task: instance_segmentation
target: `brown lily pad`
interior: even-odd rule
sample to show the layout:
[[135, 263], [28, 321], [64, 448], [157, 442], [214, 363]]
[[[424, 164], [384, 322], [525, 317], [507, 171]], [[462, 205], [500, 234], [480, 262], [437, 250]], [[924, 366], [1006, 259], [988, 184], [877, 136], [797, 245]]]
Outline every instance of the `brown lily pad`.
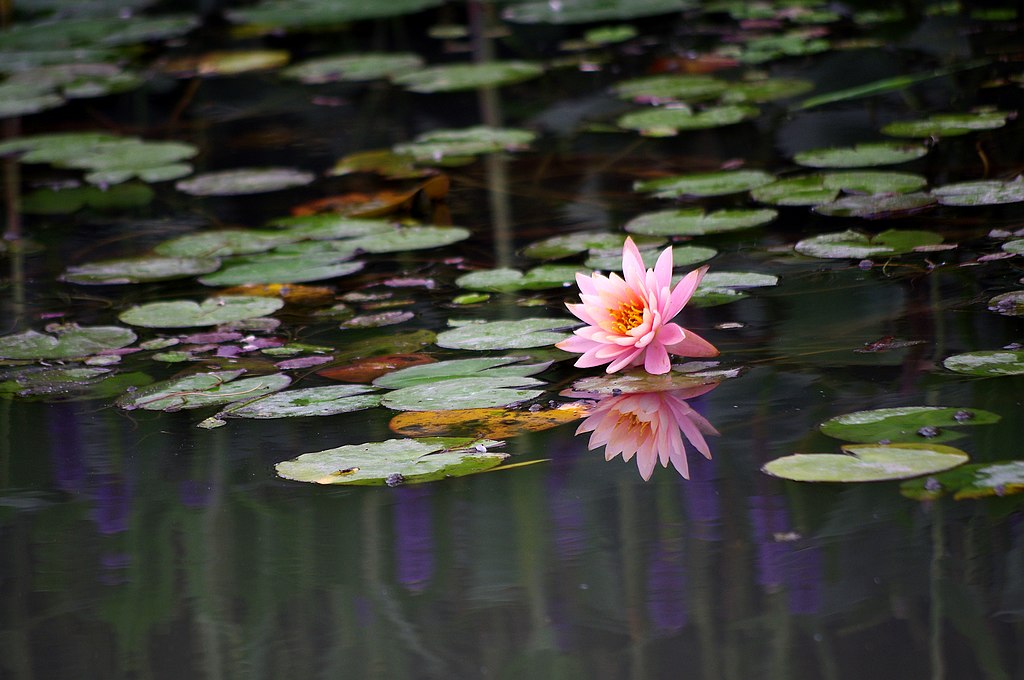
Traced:
[[334, 380], [355, 383], [368, 383], [385, 374], [407, 367], [431, 363], [438, 361], [429, 355], [418, 353], [407, 353], [368, 357], [354, 361], [344, 365], [329, 368], [318, 371], [318, 375]]

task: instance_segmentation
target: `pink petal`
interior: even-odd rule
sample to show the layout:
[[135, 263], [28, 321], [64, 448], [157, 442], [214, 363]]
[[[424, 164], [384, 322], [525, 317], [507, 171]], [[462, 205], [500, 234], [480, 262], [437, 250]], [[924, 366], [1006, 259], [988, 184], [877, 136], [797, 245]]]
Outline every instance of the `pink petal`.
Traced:
[[658, 342], [667, 346], [675, 344], [684, 340], [686, 336], [681, 327], [674, 323], [669, 323], [664, 325], [658, 330], [656, 338]]
[[598, 321], [591, 315], [586, 305], [582, 304], [566, 303], [566, 307], [571, 313], [584, 322], [591, 325], [598, 325]]
[[607, 373], [611, 373], [616, 372], [629, 365], [642, 354], [646, 350], [643, 348], [638, 348], [629, 353], [626, 353], [615, 361], [609, 364], [606, 370]]
[[668, 353], [664, 345], [656, 342], [647, 347], [644, 365], [645, 370], [649, 373], [656, 375], [667, 373], [671, 369], [671, 364]]
[[672, 275], [673, 263], [672, 247], [670, 245], [662, 252], [657, 261], [654, 270], [655, 277], [657, 281], [657, 286], [659, 289], [664, 288], [670, 288]]
[[711, 357], [719, 355], [719, 350], [695, 333], [688, 330], [684, 332], [685, 336], [683, 340], [666, 347], [667, 351], [678, 356], [691, 357]]
[[631, 237], [627, 237], [623, 246], [622, 267], [623, 273], [623, 277], [628, 285], [636, 291], [642, 290], [644, 286], [644, 278], [646, 271], [642, 258], [638, 249]]
[[682, 309], [692, 296], [706, 273], [709, 267], [706, 265], [688, 273], [679, 283], [671, 293], [670, 299], [665, 312], [667, 318], [671, 319]]

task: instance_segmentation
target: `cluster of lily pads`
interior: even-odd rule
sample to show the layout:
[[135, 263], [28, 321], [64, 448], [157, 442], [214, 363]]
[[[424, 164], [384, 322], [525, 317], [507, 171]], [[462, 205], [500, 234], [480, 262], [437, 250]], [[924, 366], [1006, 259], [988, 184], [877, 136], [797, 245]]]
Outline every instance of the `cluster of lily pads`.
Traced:
[[[617, 269], [626, 233], [632, 234], [648, 267], [671, 241], [675, 268], [691, 267], [717, 257], [711, 236], [766, 226], [794, 207], [835, 218], [896, 218], [934, 208], [1024, 203], [1024, 179], [980, 179], [930, 188], [924, 175], [877, 169], [921, 160], [943, 139], [1004, 128], [1017, 114], [988, 108], [889, 122], [878, 133], [901, 141], [871, 141], [845, 148], [812, 149], [793, 155], [794, 172], [781, 175], [745, 168], [655, 177], [636, 182], [635, 191], [677, 205], [634, 216], [617, 231], [580, 231], [538, 240], [520, 251], [529, 267], [469, 268], [459, 259], [436, 267], [436, 278], [395, 277], [383, 286], [458, 289], [450, 304], [467, 312], [443, 330], [416, 329], [334, 346], [299, 343], [277, 334], [279, 313], [300, 309], [312, 319], [337, 323], [344, 332], [414, 321], [408, 302], [361, 289], [338, 295], [334, 289], [300, 285], [317, 282], [348, 283], [388, 255], [452, 245], [472, 236], [466, 228], [401, 219], [372, 219], [365, 203], [355, 218], [336, 200], [327, 214], [317, 209], [272, 221], [260, 228], [206, 229], [172, 238], [135, 257], [79, 263], [65, 269], [63, 281], [81, 285], [117, 285], [194, 278], [205, 287], [233, 287], [202, 300], [176, 299], [133, 305], [119, 311], [120, 326], [78, 326], [69, 322], [0, 338], [0, 398], [113, 398], [120, 409], [152, 411], [209, 410], [199, 427], [222, 427], [231, 420], [331, 415], [381, 407], [398, 412], [391, 429], [405, 437], [308, 453], [276, 466], [282, 477], [324, 484], [393, 484], [428, 481], [490, 469], [506, 460], [499, 438], [580, 418], [587, 407], [581, 396], [664, 390], [736, 377], [739, 371], [708, 365], [678, 367], [667, 377], [638, 374], [577, 380], [561, 405], [543, 405], [545, 381], [538, 376], [566, 355], [551, 348], [575, 323], [564, 316], [487, 321], [471, 314], [489, 296], [565, 288], [582, 272]], [[754, 121], [763, 107], [788, 102], [791, 112], [892, 92], [956, 72], [954, 67], [809, 96], [813, 83], [752, 72], [728, 79], [709, 72], [842, 48], [823, 27], [845, 17], [830, 7], [715, 2], [700, 8], [705, 16], [777, 21], [778, 32], [743, 30], [700, 62], [699, 73], [662, 73], [618, 81], [609, 95], [639, 108], [615, 117], [613, 129], [656, 138]], [[936, 475], [922, 487], [904, 486], [907, 495], [1003, 493], [1022, 482], [1014, 462], [970, 467], [965, 453], [946, 445], [960, 425], [992, 424], [999, 416], [979, 410], [910, 407], [842, 415], [822, 425], [822, 432], [845, 441], [845, 454], [800, 454], [768, 463], [766, 473], [800, 481], [868, 481]], [[175, 189], [194, 196], [245, 195], [312, 184], [317, 174], [286, 167], [236, 168], [190, 176], [198, 149], [190, 144], [90, 132], [22, 136], [0, 142], [0, 155], [84, 172], [89, 187], [39, 190], [24, 197], [28, 212], [46, 212], [137, 205], [153, 196], [143, 184], [178, 180]], [[190, 17], [168, 16], [125, 22], [110, 14], [111, 2], [82, 2], [77, 19], [19, 25], [0, 36], [6, 78], [0, 85], [0, 116], [25, 115], [61, 105], [68, 99], [112, 94], [141, 86], [147, 76], [121, 65], [125, 46], [183, 36], [198, 24]], [[283, 50], [222, 51], [159, 62], [162, 73], [202, 77], [265, 71], [315, 87], [379, 80], [422, 95], [505, 86], [537, 78], [558, 64], [516, 60], [430, 65], [414, 53], [328, 55], [289, 66], [291, 55]], [[426, 132], [386, 150], [366, 150], [341, 159], [329, 174], [371, 173], [387, 180], [416, 180], [378, 210], [394, 211], [420, 192], [443, 198], [448, 181], [439, 168], [472, 162], [479, 154], [527, 151], [538, 135], [532, 130], [475, 126]], [[438, 0], [400, 0], [388, 3], [267, 0], [226, 14], [249, 32], [298, 31], [415, 11], [439, 4]], [[805, 257], [864, 260], [953, 248], [935, 231], [888, 229], [874, 235], [848, 229], [801, 239], [792, 250]], [[506, 6], [501, 15], [511, 23], [614, 21], [691, 9], [679, 0], [586, 0], [572, 3], [526, 2]], [[707, 275], [689, 305], [701, 307], [731, 303], [779, 282], [772, 272], [713, 271]], [[1024, 350], [1008, 348], [947, 357], [943, 365], [950, 371], [986, 376], [1024, 374]], [[160, 363], [191, 367], [165, 380], [118, 369], [123, 357], [138, 353]], [[634, 40], [633, 27], [614, 25], [586, 32], [579, 50], [596, 50]], [[1001, 314], [1024, 314], [1024, 291], [1009, 291], [992, 298], [989, 307]], [[358, 364], [344, 384], [293, 388], [293, 382], [314, 370], [327, 381]], [[1008, 234], [1000, 245], [1007, 257], [1024, 252], [1022, 234]], [[865, 23], [895, 19], [890, 14], [857, 17]], [[443, 352], [440, 360], [418, 350], [433, 345]], [[437, 412], [453, 414], [439, 429]], [[447, 437], [460, 426], [467, 436]]]

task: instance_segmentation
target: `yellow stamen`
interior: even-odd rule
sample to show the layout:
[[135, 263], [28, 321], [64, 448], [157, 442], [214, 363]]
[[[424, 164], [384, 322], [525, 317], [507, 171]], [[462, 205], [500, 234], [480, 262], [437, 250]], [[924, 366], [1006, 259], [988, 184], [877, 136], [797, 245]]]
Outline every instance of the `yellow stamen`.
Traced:
[[608, 311], [613, 320], [611, 327], [612, 330], [618, 333], [625, 334], [629, 331], [641, 325], [643, 321], [643, 306], [634, 301], [624, 303], [617, 309], [609, 309]]
[[650, 422], [638, 419], [633, 413], [627, 412], [620, 412], [614, 429], [619, 430], [625, 430], [626, 432], [638, 437], [643, 437], [650, 431]]

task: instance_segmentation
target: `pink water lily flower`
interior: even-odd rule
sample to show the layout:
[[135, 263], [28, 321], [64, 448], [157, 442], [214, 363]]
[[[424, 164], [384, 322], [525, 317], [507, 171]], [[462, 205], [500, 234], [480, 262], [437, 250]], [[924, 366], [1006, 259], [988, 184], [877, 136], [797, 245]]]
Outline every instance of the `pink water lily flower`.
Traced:
[[630, 461], [635, 454], [640, 475], [645, 481], [649, 480], [658, 462], [665, 468], [671, 463], [684, 478], [690, 478], [683, 436], [706, 458], [711, 459], [711, 453], [703, 435], [719, 435], [717, 431], [706, 419], [691, 408], [685, 399], [707, 392], [718, 385], [711, 384], [700, 388], [669, 391], [627, 394], [603, 398], [578, 428], [577, 434], [592, 432], [588, 445], [591, 450], [604, 445], [606, 461], [620, 454], [625, 461]]
[[578, 273], [576, 278], [580, 291], [581, 304], [565, 304], [570, 312], [588, 325], [576, 330], [574, 336], [555, 344], [562, 350], [583, 354], [574, 365], [585, 368], [608, 364], [606, 372], [610, 373], [642, 364], [649, 374], [663, 374], [671, 369], [669, 354], [690, 357], [710, 357], [718, 355], [718, 350], [703, 338], [671, 321], [690, 299], [707, 270], [707, 265], [690, 272], [671, 290], [672, 248], [668, 247], [662, 252], [653, 269], [645, 269], [639, 250], [631, 238], [627, 238], [623, 246], [622, 277], [612, 272], [608, 277], [596, 272], [589, 277]]

